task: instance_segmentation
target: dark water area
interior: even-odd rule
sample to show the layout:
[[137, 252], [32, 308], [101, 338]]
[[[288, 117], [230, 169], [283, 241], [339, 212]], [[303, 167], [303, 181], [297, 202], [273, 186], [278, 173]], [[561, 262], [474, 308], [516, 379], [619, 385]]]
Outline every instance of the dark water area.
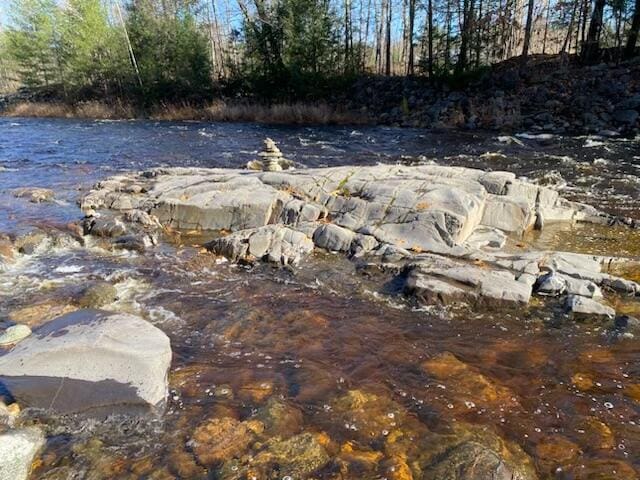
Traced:
[[[29, 312], [38, 313], [66, 306], [71, 291], [90, 280], [104, 279], [116, 285], [118, 300], [105, 308], [142, 315], [170, 336], [173, 354], [168, 405], [162, 417], [143, 421], [120, 418], [101, 423], [79, 418], [34, 418], [46, 424], [47, 444], [31, 477], [37, 479], [248, 478], [387, 479], [432, 478], [429, 468], [445, 444], [471, 439], [497, 446], [510, 459], [532, 458], [532, 467], [540, 479], [632, 479], [640, 476], [640, 338], [615, 332], [608, 324], [570, 321], [554, 304], [536, 303], [523, 310], [478, 311], [415, 305], [359, 270], [342, 256], [316, 253], [291, 272], [261, 265], [253, 268], [231, 265], [199, 252], [198, 239], [182, 235], [143, 253], [112, 251], [90, 240], [84, 245], [40, 249], [0, 275], [0, 320]], [[255, 158], [263, 139], [270, 136], [299, 167], [429, 162], [515, 172], [534, 181], [557, 186], [565, 197], [590, 203], [614, 214], [640, 219], [640, 141], [631, 139], [567, 138], [517, 138], [471, 132], [430, 133], [418, 129], [326, 127], [316, 128], [231, 124], [0, 119], [0, 231], [13, 235], [76, 221], [81, 215], [75, 203], [96, 181], [121, 172], [162, 166], [238, 167]], [[640, 258], [640, 232], [625, 230], [585, 227], [549, 229], [519, 241], [539, 247]], [[13, 189], [33, 186], [53, 189], [55, 202], [34, 204], [14, 197]], [[284, 445], [291, 437], [301, 446], [306, 434], [322, 445], [331, 459], [315, 469], [313, 448], [286, 449]], [[220, 438], [234, 446], [211, 462], [197, 444], [219, 451]], [[228, 420], [229, 429], [204, 431], [200, 426], [220, 417]], [[609, 298], [629, 314], [640, 316], [637, 302]], [[622, 266], [623, 274], [639, 281], [640, 271]], [[287, 458], [278, 457], [279, 448], [288, 452]]]

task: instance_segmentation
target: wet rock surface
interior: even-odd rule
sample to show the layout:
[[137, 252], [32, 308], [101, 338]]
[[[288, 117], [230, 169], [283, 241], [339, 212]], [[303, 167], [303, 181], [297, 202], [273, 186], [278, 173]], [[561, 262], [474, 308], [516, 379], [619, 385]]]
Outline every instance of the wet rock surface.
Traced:
[[[507, 234], [516, 235], [557, 222], [612, 223], [615, 219], [589, 206], [562, 199], [555, 190], [525, 182], [506, 172], [485, 172], [475, 169], [431, 166], [391, 166], [312, 169], [295, 172], [250, 173], [236, 170], [204, 169], [159, 169], [115, 177], [102, 182], [82, 200], [84, 212], [109, 211], [121, 214], [109, 221], [124, 233], [130, 226], [125, 222], [135, 212], [157, 218], [157, 223], [170, 228], [222, 232], [222, 236], [207, 244], [208, 250], [236, 261], [266, 260], [281, 265], [296, 264], [315, 247], [403, 267], [406, 279], [404, 291], [427, 303], [501, 305], [506, 304], [528, 304], [533, 293], [549, 296], [569, 295], [570, 311], [596, 314], [602, 288], [634, 296], [640, 293], [638, 284], [602, 272], [617, 259], [555, 252], [511, 253], [504, 248]], [[93, 233], [102, 219], [94, 221]]]
[[171, 357], [171, 351], [168, 337], [143, 319], [131, 315], [110, 313], [97, 310], [79, 310], [56, 319], [37, 329], [32, 336], [22, 341], [8, 353], [0, 358], [0, 382], [21, 405], [64, 413], [109, 411], [127, 407], [148, 409], [161, 408], [165, 400], [167, 389], [166, 379]]

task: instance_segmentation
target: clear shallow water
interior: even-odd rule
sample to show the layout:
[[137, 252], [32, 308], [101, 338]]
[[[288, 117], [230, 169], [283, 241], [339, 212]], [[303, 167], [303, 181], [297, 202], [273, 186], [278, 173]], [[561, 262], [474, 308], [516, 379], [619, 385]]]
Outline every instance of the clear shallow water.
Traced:
[[[419, 479], [421, 459], [446, 439], [481, 426], [530, 455], [541, 478], [635, 478], [640, 468], [640, 339], [617, 336], [605, 325], [569, 322], [554, 306], [534, 305], [527, 310], [490, 312], [449, 311], [415, 306], [396, 294], [380, 292], [381, 278], [362, 275], [351, 262], [334, 255], [315, 255], [292, 273], [262, 265], [251, 270], [219, 262], [191, 245], [198, 239], [171, 238], [142, 255], [106, 251], [96, 244], [42, 250], [34, 256], [21, 258], [16, 269], [0, 275], [0, 320], [27, 307], [65, 305], [73, 291], [90, 279], [104, 278], [117, 285], [119, 300], [107, 308], [139, 313], [170, 335], [174, 356], [170, 380], [172, 389], [165, 416], [154, 421], [113, 420], [100, 425], [80, 419], [47, 419], [48, 445], [34, 472], [34, 478], [158, 478], [241, 478], [242, 465], [206, 462], [190, 441], [199, 425], [211, 418], [232, 418], [239, 422], [260, 419], [275, 401], [286, 408], [280, 422], [262, 432], [235, 456], [256, 459], [266, 442], [305, 432], [321, 435], [331, 459], [312, 478], [399, 478], [403, 461]], [[304, 166], [422, 161], [510, 170], [538, 181], [552, 169], [561, 175], [564, 196], [590, 202], [613, 213], [640, 218], [640, 144], [636, 141], [599, 141], [585, 138], [556, 139], [549, 143], [523, 139], [524, 145], [507, 145], [488, 134], [458, 133], [431, 134], [420, 130], [381, 128], [329, 128], [271, 127], [263, 125], [0, 119], [0, 194], [0, 231], [15, 234], [40, 226], [63, 225], [80, 217], [75, 202], [95, 181], [122, 171], [160, 166], [241, 166], [254, 157], [266, 135], [277, 141], [287, 156]], [[550, 229], [538, 237], [521, 239], [524, 245], [640, 257], [640, 240], [637, 232], [587, 228], [576, 230]], [[54, 188], [58, 204], [34, 204], [13, 197], [11, 189], [28, 186]], [[283, 478], [296, 469], [288, 464], [257, 471], [258, 478]], [[344, 399], [359, 397], [363, 412]], [[624, 274], [633, 278], [639, 274], [633, 269]]]

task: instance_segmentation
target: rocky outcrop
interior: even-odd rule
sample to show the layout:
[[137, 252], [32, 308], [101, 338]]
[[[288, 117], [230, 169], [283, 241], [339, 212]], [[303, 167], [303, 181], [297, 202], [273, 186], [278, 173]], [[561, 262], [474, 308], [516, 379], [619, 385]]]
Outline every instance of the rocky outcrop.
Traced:
[[593, 65], [584, 65], [563, 55], [549, 56], [530, 56], [525, 64], [520, 57], [492, 66], [477, 79], [462, 86], [439, 84], [420, 77], [365, 77], [358, 79], [339, 101], [351, 111], [363, 111], [382, 123], [424, 127], [473, 129], [524, 130], [564, 133], [598, 133], [605, 136], [636, 132], [640, 129], [640, 62], [637, 58], [628, 62]]
[[163, 405], [167, 391], [167, 374], [171, 359], [170, 341], [163, 332], [141, 318], [127, 314], [118, 314], [95, 310], [79, 310], [47, 323], [0, 358], [0, 382], [21, 405], [64, 413], [113, 411], [119, 409], [144, 410], [155, 409]]
[[520, 180], [509, 172], [489, 172], [461, 167], [380, 165], [372, 167], [342, 167], [282, 172], [251, 172], [240, 170], [180, 168], [154, 170], [114, 177], [98, 184], [82, 201], [82, 207], [90, 216], [87, 222], [104, 223], [95, 213], [109, 212], [120, 216], [108, 222], [121, 225], [123, 234], [133, 226], [126, 219], [138, 215], [152, 218], [148, 225], [157, 223], [173, 229], [220, 231], [222, 236], [206, 245], [210, 251], [237, 261], [262, 259], [281, 264], [295, 264], [315, 247], [368, 259], [379, 264], [392, 264], [406, 278], [406, 291], [427, 302], [471, 302], [527, 304], [533, 292], [548, 296], [575, 295], [597, 302], [602, 299], [602, 288], [632, 295], [640, 294], [640, 287], [635, 283], [608, 274], [603, 270], [616, 259], [555, 252], [511, 253], [504, 248], [507, 235], [515, 235], [556, 222], [585, 222], [606, 223], [615, 220], [589, 206], [564, 200], [555, 190]]

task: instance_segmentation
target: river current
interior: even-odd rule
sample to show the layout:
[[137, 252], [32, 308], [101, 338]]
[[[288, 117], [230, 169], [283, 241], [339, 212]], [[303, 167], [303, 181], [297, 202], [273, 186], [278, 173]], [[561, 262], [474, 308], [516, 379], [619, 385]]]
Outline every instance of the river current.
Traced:
[[[381, 291], [379, 283], [342, 256], [317, 253], [293, 270], [232, 265], [200, 252], [201, 237], [185, 235], [163, 238], [159, 245], [142, 253], [107, 250], [89, 240], [84, 247], [64, 246], [41, 248], [0, 274], [0, 322], [27, 308], [51, 309], [66, 305], [74, 289], [90, 280], [103, 279], [117, 286], [118, 300], [104, 308], [135, 313], [151, 321], [171, 338], [173, 354], [168, 405], [161, 418], [138, 420], [118, 417], [104, 423], [81, 418], [30, 418], [47, 426], [47, 444], [31, 476], [36, 479], [249, 478], [253, 476], [229, 458], [210, 466], [194, 453], [193, 434], [206, 419], [224, 416], [243, 423], [258, 418], [268, 427], [262, 437], [267, 443], [307, 432], [321, 436], [331, 461], [309, 475], [298, 463], [313, 462], [312, 452], [299, 451], [300, 461], [256, 474], [256, 478], [416, 479], [420, 459], [442, 439], [480, 428], [529, 455], [540, 479], [637, 479], [640, 472], [640, 338], [602, 323], [576, 322], [541, 303], [522, 310], [460, 311], [413, 304], [388, 285]], [[541, 184], [556, 186], [566, 198], [587, 202], [613, 214], [640, 219], [640, 139], [585, 137], [511, 136], [471, 132], [440, 132], [382, 127], [304, 127], [182, 122], [53, 120], [0, 118], [0, 232], [15, 237], [36, 229], [61, 229], [82, 217], [76, 202], [98, 181], [120, 172], [163, 166], [240, 167], [255, 158], [265, 137], [273, 138], [297, 167], [431, 162], [513, 172]], [[514, 240], [517, 245], [640, 258], [640, 230], [564, 226]], [[55, 191], [53, 202], [31, 203], [12, 194], [20, 187], [42, 187]], [[619, 299], [618, 310], [640, 317], [638, 306]], [[242, 450], [243, 457], [259, 456], [260, 444]], [[622, 267], [623, 275], [639, 281], [640, 271]]]

